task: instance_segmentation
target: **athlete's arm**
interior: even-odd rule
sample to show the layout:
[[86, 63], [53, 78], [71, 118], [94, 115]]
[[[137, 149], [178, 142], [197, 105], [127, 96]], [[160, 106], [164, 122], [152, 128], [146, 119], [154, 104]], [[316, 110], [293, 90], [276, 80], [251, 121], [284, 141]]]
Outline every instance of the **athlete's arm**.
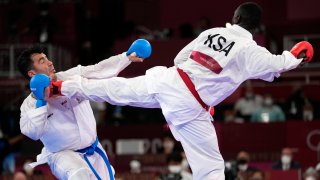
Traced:
[[113, 56], [98, 63], [94, 65], [86, 66], [82, 66], [80, 65], [65, 72], [63, 72], [59, 73], [65, 76], [79, 75], [86, 78], [95, 79], [104, 79], [116, 76], [125, 68], [132, 62], [143, 62], [144, 59], [149, 57], [151, 54], [151, 47], [150, 43], [146, 40], [142, 39], [138, 39], [132, 43], [127, 52], [114, 56]]
[[304, 64], [310, 62], [313, 56], [313, 48], [311, 44], [305, 41], [298, 43], [292, 48], [290, 52], [288, 51], [283, 51], [282, 55], [274, 55], [264, 48], [261, 47], [254, 44], [252, 44], [245, 48], [240, 52], [239, 56], [243, 58], [246, 63], [246, 69], [252, 76], [252, 78], [257, 78], [262, 79], [268, 81], [272, 81], [275, 77], [279, 77], [282, 72], [288, 71]]
[[97, 79], [109, 78], [110, 77], [117, 76], [122, 70], [128, 66], [131, 62], [125, 52], [121, 54], [117, 55], [101, 61], [101, 62], [98, 63], [93, 65], [85, 66], [78, 65], [78, 66], [63, 72], [59, 72], [57, 75], [60, 80], [59, 76], [64, 77], [69, 77], [75, 75], [79, 75], [83, 77]]
[[35, 103], [36, 105], [36, 99], [31, 98], [33, 97], [28, 97], [23, 103], [21, 107], [20, 122], [20, 129], [22, 133], [23, 134], [30, 138], [34, 140], [39, 140], [42, 136], [46, 129], [48, 121], [47, 120], [47, 107], [45, 106], [41, 106], [43, 107], [36, 108]]
[[272, 54], [266, 49], [262, 47], [255, 45], [251, 45], [241, 51], [239, 56], [244, 60], [244, 66], [245, 70], [249, 73], [252, 79], [261, 79], [267, 81], [273, 81], [274, 77], [279, 77], [282, 72], [288, 71], [297, 67], [303, 60], [302, 58], [298, 59], [291, 53], [289, 51], [285, 51], [280, 55], [276, 55]]

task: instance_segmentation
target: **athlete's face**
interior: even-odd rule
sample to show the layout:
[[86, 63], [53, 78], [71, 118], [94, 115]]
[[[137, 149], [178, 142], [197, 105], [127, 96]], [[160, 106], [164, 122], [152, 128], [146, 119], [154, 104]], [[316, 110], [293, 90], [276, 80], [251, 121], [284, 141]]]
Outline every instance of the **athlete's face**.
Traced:
[[55, 75], [55, 71], [56, 72], [54, 67], [52, 61], [49, 60], [45, 54], [41, 53], [35, 53], [31, 55], [31, 58], [33, 62], [33, 69], [28, 72], [28, 75], [31, 77], [35, 75], [36, 74], [44, 74], [48, 75], [51, 79], [53, 79]]

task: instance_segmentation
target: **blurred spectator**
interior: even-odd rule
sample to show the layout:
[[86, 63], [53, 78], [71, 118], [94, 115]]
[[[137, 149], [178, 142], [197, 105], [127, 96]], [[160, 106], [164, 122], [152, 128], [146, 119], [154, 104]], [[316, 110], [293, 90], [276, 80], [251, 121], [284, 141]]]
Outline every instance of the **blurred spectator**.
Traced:
[[58, 28], [56, 19], [52, 16], [50, 15], [49, 10], [49, 4], [47, 3], [41, 3], [39, 9], [39, 15], [33, 18], [30, 24], [28, 29], [24, 30], [27, 32], [30, 32], [36, 36], [37, 40], [37, 42], [44, 43], [51, 43], [55, 32], [56, 32]]
[[236, 163], [235, 161], [225, 161], [225, 180], [234, 180], [236, 177], [237, 170]]
[[118, 106], [116, 105], [113, 112], [113, 118], [120, 119], [124, 119], [125, 117], [122, 112], [123, 111], [123, 107], [122, 106]]
[[24, 163], [22, 169], [23, 167], [23, 171], [22, 171], [25, 175], [27, 178], [28, 179], [38, 179], [35, 177], [43, 177], [44, 175], [44, 173], [40, 170], [36, 168], [32, 168], [34, 167], [30, 166], [30, 163], [33, 163], [33, 161], [29, 159], [27, 159]]
[[195, 28], [194, 29], [194, 35], [198, 36], [199, 35], [204, 31], [208, 29], [212, 28], [210, 19], [207, 17], [201, 17], [196, 24]]
[[242, 118], [237, 118], [234, 110], [232, 109], [226, 109], [223, 114], [224, 122], [229, 123], [231, 122], [242, 123], [244, 122]]
[[10, 153], [10, 146], [7, 138], [5, 138], [1, 129], [1, 125], [0, 128], [0, 174], [2, 174], [3, 169], [2, 165], [3, 167], [3, 162], [6, 156], [6, 155]]
[[258, 170], [256, 171], [255, 171], [249, 179], [250, 180], [265, 180], [265, 175], [263, 171]]
[[303, 175], [303, 180], [318, 180], [319, 178], [319, 176], [316, 170], [317, 169], [312, 168], [314, 167], [309, 167], [305, 172]]
[[168, 165], [168, 173], [164, 173], [160, 175], [159, 179], [162, 180], [192, 180], [192, 176], [189, 172], [183, 171], [182, 166], [182, 157], [180, 153], [178, 152], [174, 152], [170, 154], [167, 159]]
[[286, 111], [288, 119], [293, 120], [302, 120], [300, 119], [307, 120], [312, 120], [313, 118], [313, 107], [310, 101], [306, 96], [303, 91], [301, 87], [298, 87], [294, 92], [287, 100], [286, 103]]
[[312, 107], [311, 103], [307, 103], [303, 108], [303, 120], [306, 121], [312, 121], [314, 117], [313, 112], [313, 105]]
[[16, 172], [14, 175], [13, 180], [27, 180], [27, 177], [25, 173], [18, 171], [20, 172]]
[[2, 173], [7, 175], [8, 174], [14, 174], [15, 170], [15, 153], [11, 151], [4, 157], [4, 158], [2, 162]]
[[2, 132], [1, 127], [0, 128], [0, 174], [13, 174], [15, 170], [15, 155], [13, 151], [13, 146], [22, 140], [25, 137], [22, 135], [18, 135], [11, 138], [6, 137]]
[[134, 174], [138, 174], [141, 173], [141, 163], [137, 160], [131, 160], [129, 166], [130, 164], [130, 173]]
[[271, 94], [266, 94], [264, 98], [264, 101], [262, 107], [258, 108], [255, 112], [254, 111], [251, 118], [251, 122], [261, 122], [265, 123], [274, 122], [280, 121], [281, 122], [285, 120], [285, 115], [281, 108], [278, 105], [274, 104], [273, 99]]
[[255, 94], [251, 85], [249, 84], [248, 83], [245, 89], [245, 96], [237, 100], [234, 107], [236, 115], [239, 118], [241, 118], [248, 121], [250, 120], [252, 115], [256, 110], [262, 106], [263, 102], [263, 98], [259, 95]]
[[172, 136], [168, 135], [164, 136], [162, 144], [162, 148], [161, 146], [158, 150], [158, 152], [168, 156], [169, 155], [174, 152], [177, 152], [178, 151], [178, 147], [176, 143], [175, 142], [175, 141]]
[[26, 176], [31, 177], [34, 175], [34, 168], [32, 168], [29, 164], [33, 162], [30, 160], [26, 160], [23, 165], [23, 170], [26, 175]]
[[315, 170], [317, 171], [319, 178], [320, 176], [320, 161], [315, 167]]
[[300, 163], [298, 162], [293, 160], [293, 153], [291, 148], [290, 148], [287, 147], [282, 149], [281, 158], [281, 159], [273, 164], [272, 169], [277, 170], [285, 170], [296, 169], [300, 169], [301, 167]]
[[234, 179], [241, 180], [249, 180], [249, 179], [254, 173], [257, 169], [251, 166], [249, 166], [250, 158], [250, 156], [248, 152], [244, 151], [240, 151], [237, 156], [236, 162], [226, 162], [225, 176], [226, 180], [236, 180]]
[[237, 178], [241, 180], [245, 180], [249, 179], [249, 178], [257, 169], [251, 166], [249, 166], [250, 158], [250, 156], [248, 152], [244, 151], [240, 151], [238, 154], [237, 159]]

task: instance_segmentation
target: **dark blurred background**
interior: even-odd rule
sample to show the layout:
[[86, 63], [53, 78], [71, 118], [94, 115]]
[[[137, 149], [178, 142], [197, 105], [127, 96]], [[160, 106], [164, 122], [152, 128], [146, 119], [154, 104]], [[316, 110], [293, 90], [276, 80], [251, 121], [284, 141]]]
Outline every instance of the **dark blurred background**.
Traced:
[[[9, 144], [10, 150], [0, 153], [2, 179], [10, 179], [14, 173], [21, 170], [26, 171], [23, 166], [26, 161], [33, 161], [42, 148], [42, 144], [21, 136], [19, 126], [20, 106], [26, 96], [30, 93], [28, 83], [18, 72], [16, 66], [16, 58], [22, 50], [36, 43], [41, 43], [46, 47], [48, 56], [53, 62], [57, 71], [63, 71], [79, 64], [88, 65], [96, 63], [110, 56], [124, 52], [135, 39], [142, 38], [148, 39], [154, 48], [150, 58], [143, 63], [132, 64], [122, 72], [119, 76], [128, 77], [143, 75], [146, 69], [157, 65], [172, 66], [174, 57], [182, 48], [203, 31], [210, 28], [224, 26], [231, 21], [235, 8], [245, 1], [237, 0], [214, 1], [210, 0], [187, 1], [181, 0], [0, 0], [0, 92], [1, 96], [0, 107], [0, 150]], [[256, 1], [263, 9], [263, 23], [254, 37], [258, 44], [265, 47], [272, 53], [281, 54], [283, 50], [288, 50], [296, 43], [302, 40], [308, 40], [314, 47], [315, 52], [313, 62], [304, 67], [286, 73], [271, 83], [255, 80], [245, 82], [233, 95], [216, 107], [214, 118], [221, 152], [226, 161], [226, 177], [230, 179], [253, 179], [261, 170], [263, 179], [305, 179], [309, 177], [319, 178], [320, 166], [320, 85], [320, 0], [260, 0]], [[157, 179], [161, 173], [166, 171], [168, 154], [176, 149], [180, 152], [181, 148], [178, 142], [173, 141], [171, 134], [164, 126], [165, 122], [160, 109], [147, 109], [113, 106], [106, 103], [92, 103], [98, 126], [98, 133], [117, 172], [117, 179]], [[275, 170], [274, 164], [283, 156], [283, 148], [290, 149], [293, 160], [299, 162], [300, 166], [287, 170]], [[246, 151], [246, 163], [255, 170], [246, 173], [238, 169], [240, 151]], [[39, 178], [54, 179], [46, 166], [40, 166], [31, 173]], [[166, 151], [166, 141], [174, 142], [176, 148]], [[139, 171], [131, 170], [140, 167]]]

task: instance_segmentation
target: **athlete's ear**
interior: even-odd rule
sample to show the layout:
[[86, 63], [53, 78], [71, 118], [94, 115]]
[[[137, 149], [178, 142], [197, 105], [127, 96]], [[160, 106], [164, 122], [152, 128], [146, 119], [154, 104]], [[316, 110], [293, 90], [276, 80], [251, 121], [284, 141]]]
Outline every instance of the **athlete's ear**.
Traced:
[[38, 74], [34, 71], [36, 70], [29, 70], [27, 73], [30, 78], [31, 78], [36, 74]]
[[240, 19], [241, 19], [240, 15], [235, 15], [234, 17], [233, 15], [232, 24], [239, 24], [240, 23]]

